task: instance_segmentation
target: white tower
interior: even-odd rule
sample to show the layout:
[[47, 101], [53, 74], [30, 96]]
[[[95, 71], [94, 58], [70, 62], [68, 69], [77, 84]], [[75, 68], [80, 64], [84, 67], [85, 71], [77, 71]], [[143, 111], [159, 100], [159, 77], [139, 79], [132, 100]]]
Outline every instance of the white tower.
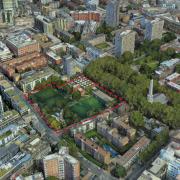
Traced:
[[2, 116], [4, 112], [3, 103], [1, 95], [0, 96], [0, 116]]
[[150, 81], [149, 92], [147, 96], [147, 98], [148, 102], [153, 103], [153, 79]]

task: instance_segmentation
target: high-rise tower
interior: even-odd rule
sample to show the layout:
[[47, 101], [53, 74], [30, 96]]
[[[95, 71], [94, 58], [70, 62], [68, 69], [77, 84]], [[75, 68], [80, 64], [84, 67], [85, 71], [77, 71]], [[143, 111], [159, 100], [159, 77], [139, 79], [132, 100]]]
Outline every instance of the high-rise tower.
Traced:
[[111, 27], [115, 27], [119, 25], [119, 14], [120, 4], [118, 0], [110, 0], [107, 5], [106, 10], [106, 24]]
[[14, 23], [14, 17], [15, 11], [18, 6], [17, 0], [1, 0], [0, 4], [2, 11], [3, 16], [3, 20], [5, 23], [12, 24]]

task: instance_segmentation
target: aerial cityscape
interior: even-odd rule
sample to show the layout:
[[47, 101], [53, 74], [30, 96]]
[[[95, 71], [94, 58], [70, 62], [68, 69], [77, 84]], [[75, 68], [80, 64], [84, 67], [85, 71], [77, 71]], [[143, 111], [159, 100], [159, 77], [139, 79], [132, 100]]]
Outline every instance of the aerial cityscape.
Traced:
[[180, 180], [180, 0], [0, 0], [0, 180], [148, 180]]

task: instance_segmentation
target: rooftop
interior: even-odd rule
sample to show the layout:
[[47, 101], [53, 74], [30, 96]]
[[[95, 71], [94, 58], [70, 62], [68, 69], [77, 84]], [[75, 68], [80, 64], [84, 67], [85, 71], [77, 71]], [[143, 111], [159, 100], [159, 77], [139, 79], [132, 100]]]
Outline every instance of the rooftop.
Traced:
[[23, 32], [16, 34], [8, 38], [7, 37], [7, 42], [9, 42], [15, 46], [19, 48], [24, 46], [36, 43], [36, 40], [34, 40], [28, 35], [24, 32]]

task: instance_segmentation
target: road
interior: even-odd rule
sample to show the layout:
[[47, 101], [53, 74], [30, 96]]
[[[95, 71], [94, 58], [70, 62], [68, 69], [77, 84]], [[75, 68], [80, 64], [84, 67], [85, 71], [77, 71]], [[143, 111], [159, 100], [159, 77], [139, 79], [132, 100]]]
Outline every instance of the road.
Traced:
[[151, 158], [145, 165], [139, 168], [139, 167], [133, 170], [131, 174], [126, 177], [126, 180], [137, 180], [140, 175], [141, 175], [144, 170], [148, 169], [148, 168], [152, 163], [159, 155], [159, 152]]
[[[103, 178], [103, 180], [116, 180], [118, 179], [112, 176], [111, 175], [111, 174], [107, 172], [90, 161], [85, 158], [80, 154], [79, 153], [79, 158], [78, 158], [81, 163], [81, 166], [85, 168], [86, 169], [87, 169], [93, 173], [93, 174], [98, 176], [98, 177], [102, 176]], [[100, 177], [99, 179], [101, 179]]]
[[59, 136], [56, 134], [55, 134], [53, 130], [48, 127], [44, 121], [40, 116], [33, 108], [26, 99], [25, 99], [23, 94], [21, 90], [20, 92], [20, 89], [17, 88], [15, 84], [14, 86], [14, 82], [13, 84], [6, 76], [5, 78], [14, 88], [17, 93], [18, 94], [22, 97], [26, 104], [34, 115], [36, 116], [38, 123], [40, 123], [42, 129], [43, 128], [45, 132], [45, 133], [50, 141], [51, 142], [59, 141]]

